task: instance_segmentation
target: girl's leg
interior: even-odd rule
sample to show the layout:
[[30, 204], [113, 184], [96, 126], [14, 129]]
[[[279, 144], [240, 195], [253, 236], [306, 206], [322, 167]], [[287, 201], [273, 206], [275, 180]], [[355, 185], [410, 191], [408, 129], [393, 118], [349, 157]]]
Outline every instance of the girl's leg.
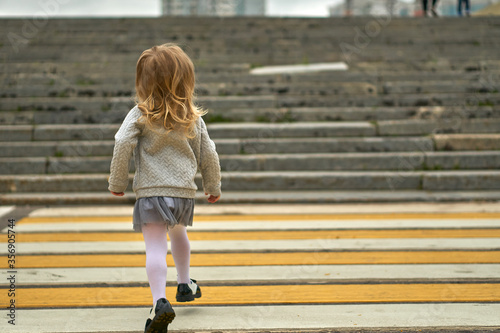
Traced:
[[167, 268], [166, 259], [168, 248], [166, 233], [166, 226], [163, 224], [149, 223], [142, 226], [142, 231], [145, 243], [146, 251], [146, 270], [153, 298], [153, 304], [156, 304], [156, 301], [161, 298], [166, 298], [165, 294], [166, 284]]
[[186, 227], [182, 225], [177, 225], [167, 231], [169, 235], [171, 244], [171, 250], [177, 271], [177, 283], [189, 283], [190, 281], [189, 271], [190, 265], [190, 245], [189, 240], [187, 234]]

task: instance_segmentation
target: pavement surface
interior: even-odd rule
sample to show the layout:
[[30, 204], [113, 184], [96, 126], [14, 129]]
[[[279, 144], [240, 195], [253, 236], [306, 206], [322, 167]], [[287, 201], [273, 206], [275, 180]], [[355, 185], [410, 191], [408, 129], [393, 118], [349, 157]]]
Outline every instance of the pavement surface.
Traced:
[[[199, 282], [204, 296], [192, 303], [175, 303], [176, 272], [172, 258], [168, 255], [167, 295], [178, 315], [168, 330], [180, 332], [500, 332], [500, 205], [496, 203], [406, 203], [400, 204], [313, 205], [197, 205], [195, 215], [195, 222], [189, 233], [192, 247], [191, 276]], [[132, 206], [19, 207], [0, 206], [2, 233], [0, 282], [2, 315], [0, 332], [142, 332], [152, 301], [145, 269], [144, 243], [141, 234], [132, 232]], [[15, 242], [8, 243], [9, 230]], [[9, 251], [17, 256], [9, 262]], [[10, 225], [8, 219], [17, 219]]]

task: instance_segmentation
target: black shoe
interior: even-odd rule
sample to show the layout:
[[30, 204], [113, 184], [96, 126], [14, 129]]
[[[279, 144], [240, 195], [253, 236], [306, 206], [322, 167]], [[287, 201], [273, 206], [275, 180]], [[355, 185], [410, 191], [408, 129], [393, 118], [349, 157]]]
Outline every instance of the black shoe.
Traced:
[[196, 298], [200, 298], [201, 296], [201, 290], [197, 284], [196, 285], [196, 280], [191, 279], [191, 283], [187, 284], [186, 283], [180, 284], [179, 284], [177, 289], [176, 300], [179, 302], [187, 302], [192, 301]]
[[150, 315], [146, 322], [145, 329], [145, 333], [164, 333], [168, 332], [168, 325], [173, 321], [175, 317], [175, 313], [171, 305], [166, 298], [159, 298], [154, 307], [150, 311]]

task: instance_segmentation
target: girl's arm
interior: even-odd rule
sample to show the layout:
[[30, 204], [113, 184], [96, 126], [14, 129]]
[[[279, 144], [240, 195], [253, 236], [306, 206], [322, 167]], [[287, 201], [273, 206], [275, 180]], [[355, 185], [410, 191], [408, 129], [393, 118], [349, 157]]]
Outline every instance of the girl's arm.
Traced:
[[128, 185], [129, 179], [129, 164], [134, 150], [137, 144], [141, 131], [136, 122], [141, 114], [140, 110], [136, 107], [129, 112], [115, 136], [115, 143], [113, 155], [110, 168], [110, 176], [108, 180], [109, 184], [108, 190], [118, 196], [122, 196]]
[[201, 124], [200, 128], [201, 132], [200, 143], [200, 158], [199, 165], [202, 178], [203, 187], [206, 194], [212, 195], [209, 199], [210, 202], [216, 202], [221, 195], [221, 176], [219, 159], [214, 142], [210, 138], [205, 124], [202, 118], [199, 119]]

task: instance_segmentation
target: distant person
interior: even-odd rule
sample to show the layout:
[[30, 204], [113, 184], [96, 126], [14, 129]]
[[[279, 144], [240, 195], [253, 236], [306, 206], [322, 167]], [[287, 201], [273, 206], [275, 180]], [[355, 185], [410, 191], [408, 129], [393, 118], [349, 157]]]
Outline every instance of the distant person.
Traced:
[[146, 259], [145, 265], [154, 304], [145, 325], [145, 332], [167, 332], [168, 326], [175, 317], [175, 312], [166, 297], [166, 281], [167, 269], [166, 258], [168, 249], [167, 232], [170, 238], [172, 255], [176, 266], [178, 283], [176, 298], [177, 302], [187, 302], [201, 297], [201, 291], [195, 280], [190, 278], [190, 244], [185, 227], [193, 224], [194, 200], [197, 188], [194, 179], [199, 168], [201, 174], [205, 193], [210, 203], [216, 203], [221, 195], [221, 179], [219, 159], [214, 143], [209, 137], [205, 123], [201, 117], [205, 113], [193, 104], [195, 85], [195, 76], [193, 63], [181, 48], [173, 44], [163, 44], [144, 51], [137, 62], [135, 84], [138, 104], [129, 112], [115, 136], [115, 145], [111, 164], [108, 190], [115, 196], [123, 196], [128, 184], [129, 166], [130, 158], [134, 155], [136, 169], [133, 187], [137, 199], [133, 211], [133, 229], [137, 232], [142, 232], [145, 243]]
[[462, 8], [465, 3], [465, 13], [467, 17], [470, 17], [470, 0], [458, 0], [458, 16], [463, 17]]
[[[432, 6], [430, 10], [431, 13], [433, 17], [437, 17], [439, 16], [436, 10], [436, 8], [438, 0], [432, 0]], [[428, 0], [422, 0], [423, 13], [425, 17], [429, 16], [428, 13]]]

